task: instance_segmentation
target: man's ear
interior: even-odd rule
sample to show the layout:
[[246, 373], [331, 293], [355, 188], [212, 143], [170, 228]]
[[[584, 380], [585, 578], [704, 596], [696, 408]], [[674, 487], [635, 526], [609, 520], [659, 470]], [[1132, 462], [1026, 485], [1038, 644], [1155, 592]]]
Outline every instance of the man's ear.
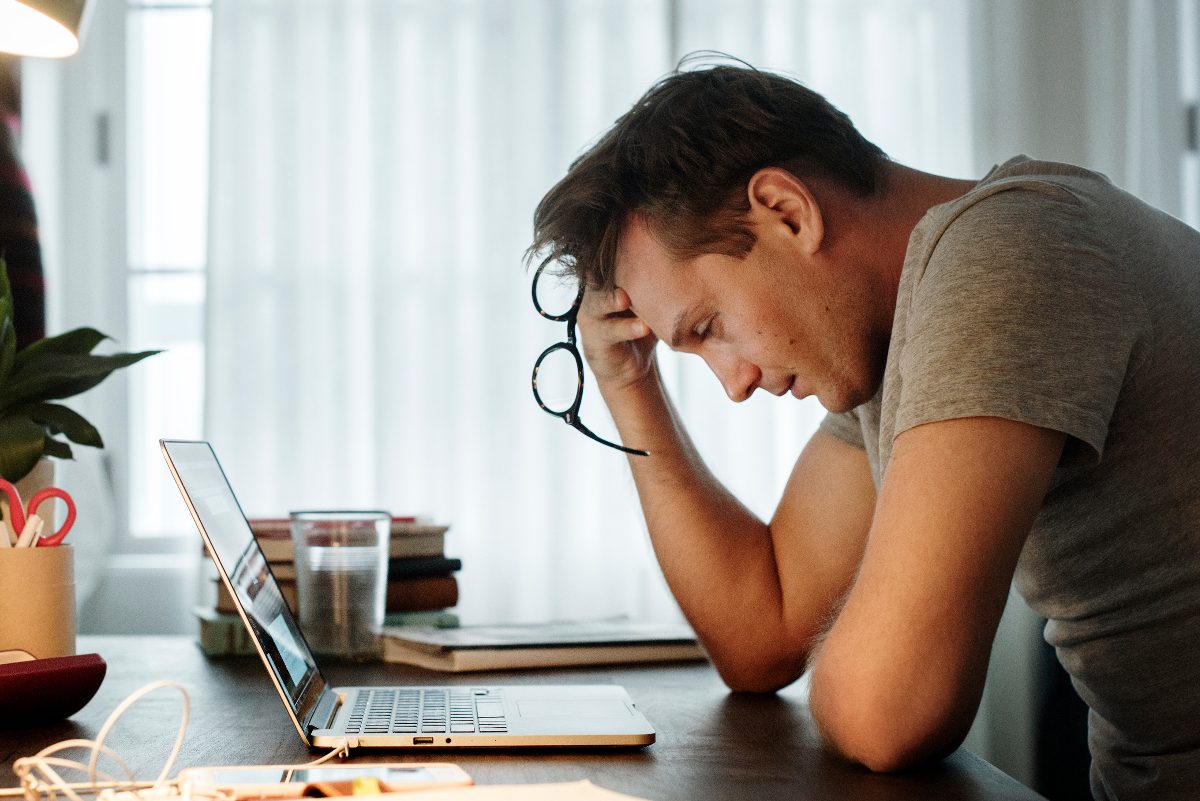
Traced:
[[812, 255], [819, 250], [824, 238], [824, 228], [821, 210], [815, 198], [805, 183], [788, 171], [777, 167], [768, 167], [757, 171], [750, 179], [747, 185], [747, 191], [750, 204], [750, 218], [765, 226], [779, 226], [778, 230], [786, 236], [794, 237], [805, 254]]

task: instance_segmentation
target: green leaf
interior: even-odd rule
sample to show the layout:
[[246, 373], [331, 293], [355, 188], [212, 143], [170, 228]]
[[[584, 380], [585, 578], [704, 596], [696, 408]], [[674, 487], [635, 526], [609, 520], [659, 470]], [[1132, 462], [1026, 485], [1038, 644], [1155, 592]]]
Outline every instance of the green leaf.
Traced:
[[[101, 435], [93, 425], [75, 411], [61, 404], [42, 403], [20, 408], [19, 412], [26, 414], [35, 421], [42, 424], [56, 434], [61, 432], [70, 440], [78, 444], [100, 448], [104, 447]], [[62, 458], [73, 458], [69, 456]]]
[[18, 481], [30, 472], [44, 452], [46, 436], [43, 428], [27, 416], [21, 414], [0, 418], [0, 476], [10, 481]]
[[101, 342], [109, 338], [104, 334], [94, 329], [85, 327], [72, 330], [55, 336], [42, 339], [30, 344], [18, 353], [14, 365], [14, 370], [19, 371], [30, 364], [38, 362], [49, 354], [62, 354], [87, 355]]
[[6, 261], [0, 255], [0, 382], [3, 382], [11, 370], [16, 349], [16, 334], [14, 324], [14, 306], [10, 284], [8, 278]]
[[44, 453], [55, 458], [73, 460], [73, 453], [70, 447], [67, 443], [54, 439], [49, 436], [45, 436], [44, 441]]
[[10, 379], [0, 389], [0, 409], [50, 400], [71, 397], [93, 388], [115, 370], [135, 363], [160, 351], [155, 350], [136, 353], [125, 353], [101, 356], [87, 355], [47, 354], [35, 363], [28, 363], [14, 372]]
[[16, 352], [16, 333], [12, 317], [4, 317], [0, 323], [0, 385], [4, 382], [13, 370]]
[[10, 283], [8, 278], [6, 261], [0, 255], [0, 320], [6, 319], [11, 320], [14, 314], [14, 307]]

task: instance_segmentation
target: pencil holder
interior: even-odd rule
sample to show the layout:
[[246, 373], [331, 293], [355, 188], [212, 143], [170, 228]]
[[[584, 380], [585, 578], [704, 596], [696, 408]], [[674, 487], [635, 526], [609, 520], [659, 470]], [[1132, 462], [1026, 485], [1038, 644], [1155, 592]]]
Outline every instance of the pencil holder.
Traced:
[[0, 651], [24, 651], [36, 658], [43, 658], [74, 655], [76, 628], [75, 593], [72, 546], [60, 545], [53, 547], [0, 548]]

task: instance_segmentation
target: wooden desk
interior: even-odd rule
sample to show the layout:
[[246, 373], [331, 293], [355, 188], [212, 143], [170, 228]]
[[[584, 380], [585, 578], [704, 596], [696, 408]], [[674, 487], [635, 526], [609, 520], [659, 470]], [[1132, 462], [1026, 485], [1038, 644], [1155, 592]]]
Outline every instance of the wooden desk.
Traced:
[[[708, 664], [487, 674], [485, 681], [497, 683], [621, 683], [658, 731], [658, 742], [644, 749], [601, 752], [545, 750], [496, 753], [442, 751], [355, 753], [359, 761], [451, 761], [459, 764], [480, 784], [570, 781], [586, 778], [606, 788], [657, 801], [838, 799], [869, 801], [888, 799], [1040, 799], [1035, 793], [963, 749], [935, 768], [903, 775], [876, 775], [838, 761], [821, 749], [801, 688], [791, 688], [777, 696], [734, 696], [727, 691]], [[125, 696], [152, 680], [172, 678], [186, 686], [191, 699], [191, 720], [177, 768], [203, 765], [305, 762], [317, 756], [302, 746], [257, 657], [207, 659], [191, 639], [183, 637], [82, 637], [78, 652], [99, 652], [108, 662], [108, 675], [96, 698], [70, 721], [37, 729], [0, 732], [0, 787], [15, 786], [12, 761], [62, 739], [95, 736], [106, 717]], [[175, 736], [181, 706], [177, 693], [159, 690], [142, 700], [124, 717], [109, 740], [141, 779], [158, 775]], [[482, 678], [433, 673], [397, 665], [333, 666], [324, 672], [334, 685], [386, 683], [472, 683]]]

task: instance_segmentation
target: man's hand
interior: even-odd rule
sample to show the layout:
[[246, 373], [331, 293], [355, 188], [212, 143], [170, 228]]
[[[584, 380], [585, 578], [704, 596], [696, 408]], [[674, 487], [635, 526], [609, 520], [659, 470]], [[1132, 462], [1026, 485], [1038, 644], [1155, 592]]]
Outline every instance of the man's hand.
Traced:
[[584, 354], [602, 392], [606, 389], [620, 389], [649, 378], [654, 372], [654, 349], [658, 340], [645, 323], [633, 314], [629, 295], [619, 287], [609, 294], [589, 288], [586, 292], [577, 319], [581, 335]]

